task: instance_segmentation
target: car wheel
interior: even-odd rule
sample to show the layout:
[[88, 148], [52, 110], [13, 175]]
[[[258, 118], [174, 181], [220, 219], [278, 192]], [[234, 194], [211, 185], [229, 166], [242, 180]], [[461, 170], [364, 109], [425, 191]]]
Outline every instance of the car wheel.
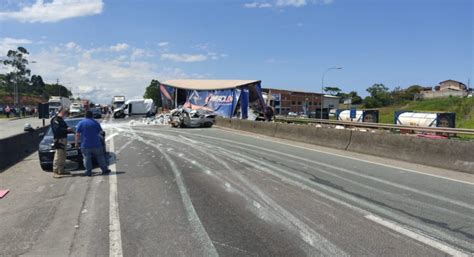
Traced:
[[53, 165], [51, 164], [40, 164], [41, 167], [43, 171], [50, 172], [52, 171], [53, 167]]

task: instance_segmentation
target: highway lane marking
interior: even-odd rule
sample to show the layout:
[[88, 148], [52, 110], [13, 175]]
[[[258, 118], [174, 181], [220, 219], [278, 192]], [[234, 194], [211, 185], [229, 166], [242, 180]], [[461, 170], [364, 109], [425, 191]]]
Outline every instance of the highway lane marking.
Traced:
[[[345, 169], [340, 170], [344, 172], [365, 178], [377, 181], [381, 183], [393, 186], [398, 188], [416, 193], [432, 198], [439, 200], [444, 201], [455, 204], [462, 207], [470, 209], [474, 209], [474, 207], [471, 205], [451, 199], [436, 195], [433, 195], [426, 192], [417, 190], [394, 183], [370, 177], [371, 176], [362, 175]], [[328, 175], [333, 176], [346, 181], [353, 183], [370, 190], [379, 191], [379, 189], [371, 187], [344, 177], [332, 173], [326, 170], [322, 169], [318, 169], [319, 171]], [[449, 213], [453, 213], [458, 216], [465, 218], [467, 217], [472, 219], [474, 217], [471, 217], [455, 212], [450, 209], [445, 208], [441, 208], [436, 205], [428, 205], [432, 208], [441, 210]], [[183, 136], [182, 134], [178, 136], [183, 139], [195, 144], [203, 144]], [[426, 204], [413, 199], [407, 199], [411, 202], [415, 202], [414, 204], [420, 203], [421, 204]], [[258, 153], [258, 150], [247, 149], [247, 151], [252, 151]], [[296, 163], [296, 161], [288, 160], [288, 161]], [[236, 147], [243, 150], [245, 148]], [[340, 169], [337, 167], [332, 167], [335, 169]], [[260, 150], [268, 151], [269, 150], [261, 149]], [[295, 156], [296, 159], [300, 157]], [[313, 163], [318, 163], [317, 161]], [[291, 157], [293, 156], [287, 155]], [[389, 193], [393, 195], [395, 194]]]
[[[293, 227], [297, 228], [296, 232], [300, 235], [301, 239], [318, 251], [307, 253], [312, 256], [317, 255], [338, 256], [348, 256], [348, 254], [333, 244], [331, 242], [295, 216], [289, 211], [280, 205], [256, 186], [244, 177], [241, 173], [236, 172], [231, 174], [242, 184], [247, 186], [243, 191], [236, 189], [232, 189], [232, 186], [227, 182], [224, 181], [231, 178], [225, 178], [220, 174], [215, 174], [214, 177], [216, 177], [223, 182], [227, 190], [238, 190], [238, 193], [248, 202], [258, 209], [262, 207], [259, 203], [254, 200], [251, 200], [244, 192], [248, 193], [249, 189], [253, 193], [272, 210], [270, 215], [274, 215], [274, 211], [281, 215], [284, 219], [278, 221], [291, 229]], [[221, 163], [230, 173], [232, 169], [225, 160], [220, 159], [211, 154], [209, 157], [218, 163]], [[210, 153], [199, 148], [199, 142], [195, 141], [195, 143], [189, 144], [190, 147], [204, 154], [208, 154]], [[209, 170], [209, 168], [197, 162], [193, 164], [204, 172]], [[180, 142], [178, 138], [170, 138], [161, 134], [156, 133], [157, 136], [161, 136], [171, 141]], [[187, 141], [193, 141], [180, 135], [180, 137]], [[178, 157], [186, 161], [186, 158], [177, 154]], [[264, 216], [270, 216], [268, 213]], [[274, 219], [278, 219], [278, 217], [273, 217]]]
[[[474, 185], [474, 183], [446, 177], [422, 172], [409, 169], [381, 163], [371, 161], [343, 155], [329, 152], [326, 152], [319, 150], [302, 146], [290, 144], [285, 142], [279, 141], [273, 141], [269, 139], [265, 138], [265, 136], [260, 136], [250, 135], [246, 133], [245, 134], [237, 132], [227, 129], [221, 129], [221, 130], [230, 132], [236, 134], [240, 136], [244, 135], [250, 137], [263, 140], [269, 142], [281, 144], [302, 149], [317, 152], [323, 154], [336, 156], [357, 161], [363, 162], [386, 167], [398, 170], [401, 170], [413, 173], [439, 178], [456, 182], [470, 185]], [[183, 132], [173, 131], [173, 132], [182, 133], [187, 135], [193, 135]], [[200, 136], [210, 138], [216, 138], [203, 135], [198, 135], [196, 136]], [[227, 140], [231, 142], [237, 142], [232, 140]], [[217, 140], [223, 140], [222, 138]], [[278, 139], [280, 138], [275, 138]]]
[[117, 155], [128, 146], [134, 141], [130, 140], [124, 144], [118, 149], [116, 150], [118, 151], [115, 151], [116, 156]]
[[[423, 229], [430, 232], [430, 233], [438, 235], [451, 241], [460, 243], [459, 239], [441, 231], [409, 219], [405, 218], [405, 217], [390, 211], [380, 206], [359, 198], [350, 194], [322, 184], [314, 184], [308, 185], [308, 180], [301, 176], [276, 166], [242, 154], [229, 151], [221, 148], [221, 153], [226, 152], [229, 158], [234, 158], [238, 160], [240, 158], [235, 156], [239, 156], [245, 160], [247, 160], [247, 163], [269, 174], [279, 178], [283, 181], [309, 191], [345, 206], [360, 213], [364, 216], [372, 214], [372, 213], [368, 211], [349, 203], [330, 196], [312, 187], [315, 186], [326, 191], [333, 193], [343, 198], [347, 201], [353, 201], [371, 210], [375, 210], [376, 212], [381, 213], [392, 218], [393, 219], [402, 221], [404, 223], [409, 224], [413, 227], [423, 227]], [[464, 246], [467, 247], [468, 243], [465, 243]], [[279, 173], [284, 173], [287, 177]], [[287, 178], [289, 177], [294, 178], [292, 179]]]
[[[393, 219], [402, 221], [404, 223], [409, 224], [413, 227], [421, 227], [426, 231], [428, 231], [432, 234], [437, 235], [454, 242], [459, 242], [459, 239], [441, 231], [409, 219], [389, 211], [379, 206], [358, 198], [345, 192], [341, 192], [331, 187], [320, 184], [311, 184], [311, 186], [307, 186], [307, 179], [296, 174], [289, 172], [274, 165], [269, 164], [252, 157], [246, 156], [236, 152], [231, 152], [226, 149], [219, 147], [215, 147], [213, 149], [220, 148], [219, 153], [223, 154], [224, 152], [230, 158], [238, 160], [242, 158], [248, 163], [256, 168], [268, 173], [279, 178], [283, 181], [309, 191], [345, 206], [360, 213], [364, 216], [372, 214], [372, 213], [354, 205], [326, 194], [312, 187], [315, 186], [324, 190], [335, 194], [349, 201], [353, 201], [365, 207], [376, 211], [392, 218]], [[290, 179], [274, 171], [278, 171], [286, 175], [295, 179], [295, 180]], [[468, 244], [462, 241], [466, 248]], [[251, 163], [255, 161], [255, 164]]]
[[[262, 153], [262, 151], [282, 155], [291, 158], [311, 163], [318, 164], [327, 168], [338, 170], [342, 172], [374, 181], [397, 188], [419, 194], [424, 196], [442, 201], [448, 202], [469, 209], [474, 210], [474, 206], [454, 199], [448, 198], [438, 195], [423, 191], [400, 184], [392, 182], [388, 180], [381, 179], [360, 173], [347, 169], [328, 164], [289, 154], [287, 154], [256, 146], [248, 144], [242, 143], [232, 142], [235, 144], [239, 144], [244, 146], [248, 146], [256, 149], [257, 150], [247, 149], [245, 150]], [[326, 170], [320, 168], [319, 171], [326, 174], [357, 184], [366, 188], [369, 187], [363, 184], [343, 177]], [[234, 145], [233, 147], [243, 149], [245, 148], [238, 147]], [[294, 162], [296, 161], [289, 160], [287, 161]]]
[[[119, 215], [118, 198], [117, 177], [116, 164], [114, 160], [114, 163], [110, 166], [111, 172], [109, 176], [109, 256], [119, 257], [123, 256], [121, 235], [120, 220]], [[114, 153], [114, 140], [110, 140], [110, 151]]]
[[[232, 159], [239, 160], [243, 160], [251, 164], [256, 168], [275, 176], [279, 178], [283, 181], [314, 193], [347, 207], [365, 216], [373, 214], [370, 212], [354, 205], [346, 201], [353, 201], [367, 208], [374, 210], [378, 213], [384, 214], [394, 220], [398, 220], [405, 224], [407, 224], [414, 228], [422, 227], [421, 228], [431, 234], [449, 240], [449, 241], [461, 243], [464, 247], [468, 247], [468, 243], [464, 241], [459, 241], [459, 239], [441, 231], [409, 219], [405, 217], [387, 210], [381, 207], [357, 198], [349, 194], [342, 192], [340, 192], [334, 189], [324, 185], [315, 184], [307, 185], [308, 181], [305, 178], [287, 171], [276, 166], [261, 161], [255, 158], [243, 155], [238, 152], [232, 152], [219, 146], [210, 144], [210, 150], [212, 149], [216, 151], [220, 154], [224, 154]], [[346, 200], [340, 200], [312, 187], [315, 186], [326, 191], [333, 193]], [[276, 170], [292, 178], [290, 179], [276, 172]], [[180, 132], [177, 134], [182, 134], [190, 136], [199, 136]], [[155, 135], [158, 133], [140, 132], [146, 134]], [[210, 141], [206, 141], [201, 143], [206, 146]], [[211, 138], [213, 137], [202, 136], [205, 138]], [[228, 140], [233, 143], [238, 143], [232, 141]], [[251, 162], [255, 162], [255, 165]]]
[[[211, 145], [213, 150], [218, 151], [219, 154], [224, 154], [229, 158], [239, 161], [241, 160], [252, 165], [256, 168], [268, 173], [280, 179], [285, 182], [309, 191], [347, 207], [363, 215], [361, 216], [373, 215], [372, 213], [346, 201], [353, 201], [365, 207], [376, 211], [390, 217], [395, 220], [398, 220], [415, 228], [421, 227], [423, 230], [451, 241], [461, 243], [464, 247], [468, 247], [468, 244], [463, 241], [459, 241], [459, 238], [454, 237], [441, 231], [409, 219], [405, 217], [387, 210], [379, 206], [357, 198], [351, 195], [321, 184], [315, 184], [311, 183], [309, 187], [307, 179], [296, 174], [289, 172], [274, 165], [269, 164], [252, 157], [246, 156], [236, 152], [231, 152], [221, 147], [213, 145]], [[321, 191], [314, 188], [314, 186], [334, 194], [345, 199], [345, 201], [329, 195]], [[140, 130], [140, 133], [155, 135], [158, 133], [142, 132]], [[197, 136], [192, 134], [182, 133], [191, 136]], [[290, 177], [283, 176], [280, 172]]]
[[131, 129], [129, 130], [134, 136], [136, 140], [153, 147], [159, 151], [169, 164], [174, 174], [176, 179], [176, 183], [181, 196], [182, 201], [185, 208], [188, 220], [191, 226], [196, 234], [198, 239], [206, 250], [206, 256], [211, 256], [215, 257], [219, 256], [217, 251], [199, 217], [193, 205], [190, 197], [187, 191], [186, 186], [184, 182], [182, 174], [176, 164], [166, 152], [159, 147], [139, 136]]
[[[268, 139], [262, 137], [258, 137], [251, 135], [251, 137], [252, 137], [264, 140], [270, 142], [278, 143], [295, 147], [320, 153], [325, 154], [332, 155], [358, 161], [387, 167], [395, 169], [419, 174], [434, 177], [448, 180], [461, 183], [472, 185], [474, 185], [474, 183], [446, 177], [438, 175], [431, 174], [417, 171], [401, 167], [393, 166], [394, 165], [385, 164], [357, 158], [329, 152], [325, 152], [318, 150], [302, 146], [294, 145], [279, 141], [272, 141]], [[232, 131], [232, 133], [239, 134], [236, 132]]]
[[[398, 188], [416, 193], [432, 198], [442, 201], [448, 202], [466, 208], [474, 210], [474, 206], [466, 203], [462, 202], [449, 198], [444, 197], [439, 195], [436, 195], [413, 188], [408, 187], [403, 185], [363, 174], [343, 168], [328, 164], [311, 160], [301, 157], [276, 151], [269, 149], [249, 144], [234, 141], [226, 139], [211, 137], [203, 135], [193, 135], [211, 139], [232, 143], [235, 147], [240, 148], [235, 145], [248, 146], [259, 150], [277, 154], [317, 164], [343, 172], [375, 181]], [[187, 133], [179, 132], [188, 135]], [[248, 149], [246, 149], [252, 151], [254, 150]], [[331, 176], [336, 176], [335, 174]]]
[[114, 137], [120, 134], [116, 133], [114, 133], [106, 137], [105, 141], [108, 141]]
[[395, 223], [381, 218], [374, 215], [370, 214], [365, 216], [365, 218], [385, 227], [397, 232], [408, 237], [418, 241], [429, 246], [439, 250], [452, 256], [463, 257], [467, 257], [471, 255], [436, 240], [428, 236], [418, 233], [414, 232]]

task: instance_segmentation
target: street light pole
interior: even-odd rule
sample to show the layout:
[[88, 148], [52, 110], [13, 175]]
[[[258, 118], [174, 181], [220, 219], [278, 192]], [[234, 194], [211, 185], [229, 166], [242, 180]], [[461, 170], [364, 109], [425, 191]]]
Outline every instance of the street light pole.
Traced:
[[324, 72], [322, 76], [321, 91], [320, 111], [320, 118], [322, 121], [323, 117], [323, 109], [324, 91], [324, 79], [327, 72], [331, 70], [339, 70], [343, 68], [341, 67], [332, 67], [330, 68], [329, 68]]

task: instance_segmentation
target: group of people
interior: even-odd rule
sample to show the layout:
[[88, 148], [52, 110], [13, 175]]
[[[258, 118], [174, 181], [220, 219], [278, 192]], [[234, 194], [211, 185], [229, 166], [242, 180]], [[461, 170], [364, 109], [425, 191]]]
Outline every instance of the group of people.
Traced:
[[16, 117], [20, 117], [21, 116], [26, 117], [26, 115], [32, 115], [36, 116], [37, 112], [36, 108], [24, 107], [26, 106], [18, 107], [10, 107], [9, 105], [5, 105], [3, 109], [3, 113], [8, 117], [6, 118], [10, 118], [10, 116]]
[[[84, 165], [86, 170], [85, 175], [90, 177], [92, 174], [92, 159], [94, 156], [102, 171], [102, 174], [106, 174], [110, 173], [110, 169], [108, 169], [108, 158], [106, 158], [106, 154], [105, 145], [102, 144], [101, 135], [99, 134], [103, 133], [100, 123], [95, 120], [91, 111], [86, 111], [85, 119], [78, 123], [75, 133], [75, 143], [74, 147], [80, 149], [83, 156]], [[51, 120], [51, 126], [54, 137], [54, 148], [56, 149], [53, 162], [53, 178], [60, 178], [71, 173], [65, 171], [65, 166], [67, 146], [67, 135], [73, 131], [64, 120], [69, 114], [69, 110], [66, 108], [61, 108], [55, 116]]]

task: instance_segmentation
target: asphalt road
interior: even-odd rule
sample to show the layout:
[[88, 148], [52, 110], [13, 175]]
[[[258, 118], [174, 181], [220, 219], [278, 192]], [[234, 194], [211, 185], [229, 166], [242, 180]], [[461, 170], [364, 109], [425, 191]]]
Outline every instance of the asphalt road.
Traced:
[[[12, 119], [0, 119], [0, 139], [8, 137], [14, 135], [19, 134], [24, 132], [24, 126], [27, 122], [28, 123], [34, 128], [43, 126], [42, 125], [42, 120], [34, 117], [28, 117], [30, 118]], [[49, 126], [49, 120], [45, 120], [45, 124]]]
[[112, 176], [101, 176], [99, 171], [91, 178], [80, 176], [83, 171], [73, 171], [73, 175], [55, 181], [49, 173], [41, 172], [35, 154], [0, 174], [0, 187], [12, 190], [0, 203], [0, 255], [97, 256], [280, 256], [470, 256], [474, 250], [474, 176], [417, 165], [343, 152], [217, 128], [205, 129], [174, 129], [166, 126], [150, 125], [125, 121], [121, 123], [106, 121], [102, 125], [107, 131], [109, 149], [112, 153]]

